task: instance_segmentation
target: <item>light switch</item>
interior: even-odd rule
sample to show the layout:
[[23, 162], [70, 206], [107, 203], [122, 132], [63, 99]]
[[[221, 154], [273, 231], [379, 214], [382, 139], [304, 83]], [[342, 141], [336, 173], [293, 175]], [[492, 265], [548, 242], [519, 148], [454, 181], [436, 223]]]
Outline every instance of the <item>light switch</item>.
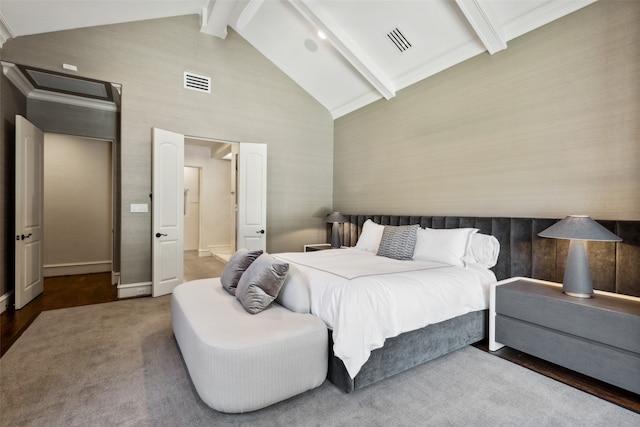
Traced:
[[148, 211], [148, 204], [131, 204], [130, 207], [130, 212], [141, 213], [147, 213]]

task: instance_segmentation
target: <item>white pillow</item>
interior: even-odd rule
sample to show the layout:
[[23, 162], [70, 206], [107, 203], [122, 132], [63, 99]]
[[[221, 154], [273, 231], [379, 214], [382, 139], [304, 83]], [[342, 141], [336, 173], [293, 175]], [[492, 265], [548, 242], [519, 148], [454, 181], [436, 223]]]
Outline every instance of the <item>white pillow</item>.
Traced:
[[477, 233], [478, 229], [472, 228], [440, 229], [436, 229], [427, 228], [417, 230], [417, 239], [413, 258], [416, 260], [438, 262], [456, 266], [464, 266], [464, 258], [472, 235]]
[[369, 219], [363, 224], [362, 232], [356, 244], [355, 248], [376, 254], [377, 253], [384, 229], [384, 226], [376, 223]]
[[474, 264], [476, 263], [488, 269], [496, 265], [498, 259], [500, 247], [499, 241], [493, 236], [480, 233], [476, 233], [471, 236], [470, 244], [464, 258], [465, 264]]

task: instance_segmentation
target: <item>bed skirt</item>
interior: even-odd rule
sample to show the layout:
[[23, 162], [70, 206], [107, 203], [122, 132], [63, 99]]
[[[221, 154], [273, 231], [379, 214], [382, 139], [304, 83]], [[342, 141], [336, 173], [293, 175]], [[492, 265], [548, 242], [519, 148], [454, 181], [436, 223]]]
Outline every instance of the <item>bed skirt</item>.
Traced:
[[[404, 333], [392, 338], [387, 339], [383, 347], [372, 351], [370, 357], [355, 378], [350, 377], [342, 361], [331, 352], [329, 356], [328, 379], [335, 385], [348, 393], [409, 369], [483, 339], [488, 336], [488, 310], [479, 310], [416, 330]], [[331, 331], [329, 331], [330, 349], [333, 345]]]

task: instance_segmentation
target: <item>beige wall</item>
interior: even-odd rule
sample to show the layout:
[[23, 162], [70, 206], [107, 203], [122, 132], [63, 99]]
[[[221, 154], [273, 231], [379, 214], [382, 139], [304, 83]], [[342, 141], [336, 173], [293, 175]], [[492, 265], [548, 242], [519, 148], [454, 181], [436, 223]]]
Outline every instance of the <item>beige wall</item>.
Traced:
[[334, 142], [334, 207], [342, 212], [399, 214], [560, 217], [570, 214], [587, 214], [599, 219], [640, 220], [640, 2], [603, 1], [592, 5], [510, 42], [507, 49], [492, 56], [483, 54], [399, 92], [395, 99], [378, 102], [336, 120]]
[[[131, 203], [149, 203], [151, 168], [150, 128], [157, 127], [189, 135], [222, 140], [268, 143], [268, 177], [267, 250], [271, 252], [299, 250], [304, 243], [321, 241], [326, 237], [322, 214], [330, 211], [332, 203], [332, 158], [333, 122], [329, 112], [233, 31], [223, 40], [199, 32], [199, 17], [195, 15], [174, 18], [98, 27], [16, 38], [6, 41], [1, 52], [2, 60], [58, 71], [64, 63], [77, 65], [79, 75], [122, 84], [122, 215], [121, 280], [123, 284], [151, 281], [151, 216], [144, 214], [130, 214]], [[183, 71], [212, 77], [212, 91], [210, 95], [182, 89]]]
[[111, 141], [99, 140], [56, 134], [46, 133], [44, 143], [44, 230], [43, 261], [46, 275], [78, 274], [105, 271], [111, 271], [112, 247], [112, 212], [111, 208], [112, 190], [112, 150]]

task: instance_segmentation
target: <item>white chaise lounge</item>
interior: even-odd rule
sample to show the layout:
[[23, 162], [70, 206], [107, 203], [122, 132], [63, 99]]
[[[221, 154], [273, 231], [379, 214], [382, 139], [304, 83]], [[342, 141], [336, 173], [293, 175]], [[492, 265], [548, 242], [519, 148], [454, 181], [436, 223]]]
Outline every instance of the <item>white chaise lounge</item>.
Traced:
[[249, 314], [239, 301], [222, 287], [219, 278], [189, 281], [176, 287], [172, 295], [171, 308], [173, 330], [195, 388], [204, 402], [214, 409], [222, 412], [235, 413], [257, 410], [319, 386], [326, 380], [328, 359], [328, 331], [323, 321], [308, 313], [295, 313], [274, 302], [258, 314]]

